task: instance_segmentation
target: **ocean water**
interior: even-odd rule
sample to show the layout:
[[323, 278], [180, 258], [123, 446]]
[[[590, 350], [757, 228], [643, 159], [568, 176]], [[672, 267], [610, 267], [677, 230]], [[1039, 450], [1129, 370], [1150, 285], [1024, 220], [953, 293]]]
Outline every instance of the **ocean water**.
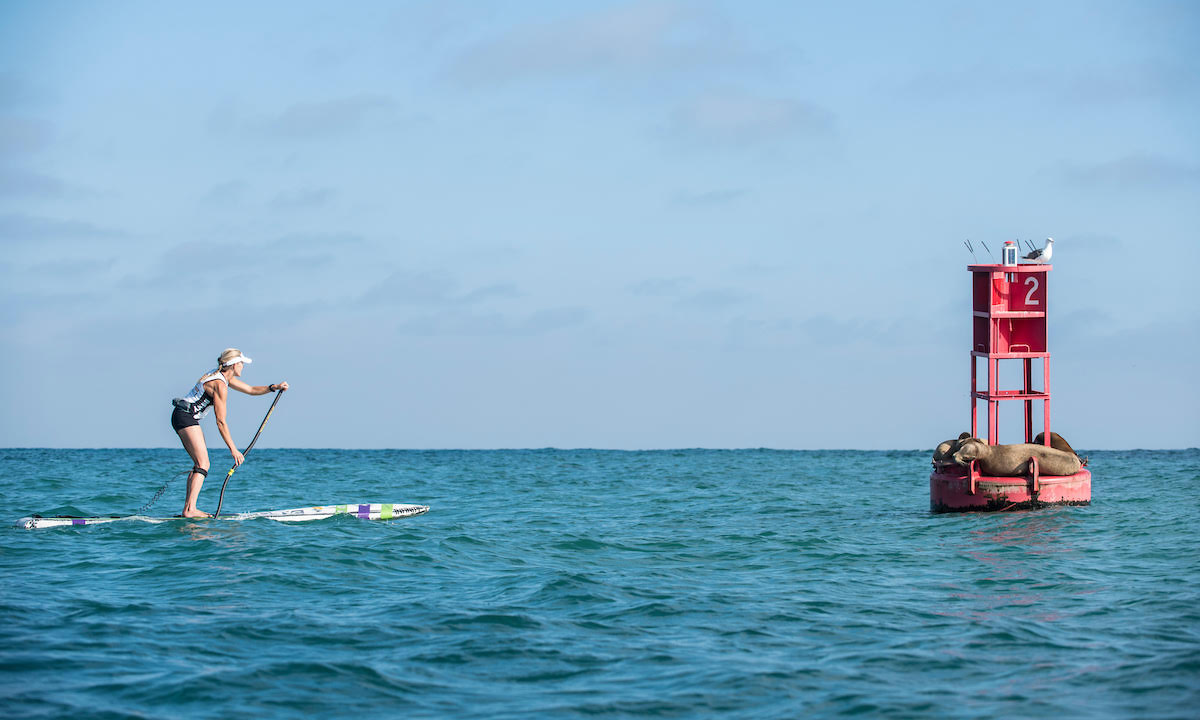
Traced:
[[[607, 717], [1194, 718], [1200, 715], [1199, 451], [1092, 452], [1093, 504], [998, 514], [932, 515], [928, 510], [929, 452], [654, 451], [372, 451], [260, 449], [233, 475], [223, 510], [248, 511], [333, 503], [396, 502], [429, 504], [429, 514], [386, 523], [340, 518], [293, 525], [256, 521], [137, 523], [31, 531], [0, 526], [0, 716], [7, 718], [445, 717], [450, 718]], [[21, 450], [0, 450], [0, 503], [7, 523], [27, 514], [126, 514], [138, 509], [171, 474], [189, 466], [182, 450]], [[216, 451], [200, 507], [213, 510], [227, 458]], [[178, 479], [154, 510], [174, 514], [182, 507], [183, 481]]]

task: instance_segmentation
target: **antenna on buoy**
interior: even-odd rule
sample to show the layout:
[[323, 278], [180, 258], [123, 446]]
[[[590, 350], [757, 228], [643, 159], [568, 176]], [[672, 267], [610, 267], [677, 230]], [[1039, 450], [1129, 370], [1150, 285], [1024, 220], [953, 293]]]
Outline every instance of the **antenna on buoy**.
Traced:
[[1037, 249], [1034, 245], [1031, 240], [1026, 239], [1025, 242], [1029, 248], [1031, 252]]
[[964, 240], [964, 244], [968, 250], [972, 255], [978, 265], [978, 259], [969, 239], [966, 240]]
[[994, 264], [995, 258], [990, 249], [982, 239], [980, 243], [988, 253], [990, 260], [991, 258]]

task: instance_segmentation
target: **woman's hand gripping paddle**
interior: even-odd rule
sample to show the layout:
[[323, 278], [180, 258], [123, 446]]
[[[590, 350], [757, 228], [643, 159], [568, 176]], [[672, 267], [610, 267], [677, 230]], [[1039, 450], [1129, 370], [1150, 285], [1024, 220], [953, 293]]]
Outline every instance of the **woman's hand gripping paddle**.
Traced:
[[[263, 420], [249, 445], [243, 452], [243, 458], [249, 454], [263, 430], [282, 394], [283, 390], [276, 390], [276, 396]], [[236, 464], [228, 471], [223, 483], [216, 511], [213, 515], [214, 518], [218, 517], [220, 512], [223, 500], [223, 496], [227, 483], [236, 470], [237, 466]]]

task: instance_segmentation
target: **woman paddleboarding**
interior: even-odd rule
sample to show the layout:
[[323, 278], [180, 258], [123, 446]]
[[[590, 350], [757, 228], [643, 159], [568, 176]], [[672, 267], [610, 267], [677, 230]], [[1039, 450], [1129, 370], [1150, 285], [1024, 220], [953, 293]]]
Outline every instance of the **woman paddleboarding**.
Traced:
[[220, 353], [217, 368], [201, 376], [187, 396], [172, 400], [175, 407], [171, 417], [171, 423], [192, 460], [193, 467], [188, 477], [183, 517], [212, 517], [207, 513], [199, 510], [196, 506], [201, 487], [210, 467], [209, 457], [203, 432], [199, 424], [210, 408], [214, 409], [218, 431], [230, 450], [235, 468], [243, 462], [243, 455], [234, 443], [226, 418], [228, 387], [250, 395], [260, 395], [289, 389], [287, 382], [262, 386], [251, 386], [240, 380], [244, 365], [253, 362], [236, 348], [229, 348]]

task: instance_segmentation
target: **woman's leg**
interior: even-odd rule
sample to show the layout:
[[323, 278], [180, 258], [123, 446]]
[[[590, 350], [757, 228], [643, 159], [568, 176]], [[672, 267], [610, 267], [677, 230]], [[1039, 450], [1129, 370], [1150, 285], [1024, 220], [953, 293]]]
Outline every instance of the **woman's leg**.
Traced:
[[[185, 503], [182, 514], [183, 517], [211, 517], [211, 515], [198, 510], [196, 505], [203, 482], [210, 465], [203, 432], [199, 424], [178, 429], [178, 434], [193, 463], [193, 471], [188, 475]], [[196, 472], [197, 468], [204, 472]]]

